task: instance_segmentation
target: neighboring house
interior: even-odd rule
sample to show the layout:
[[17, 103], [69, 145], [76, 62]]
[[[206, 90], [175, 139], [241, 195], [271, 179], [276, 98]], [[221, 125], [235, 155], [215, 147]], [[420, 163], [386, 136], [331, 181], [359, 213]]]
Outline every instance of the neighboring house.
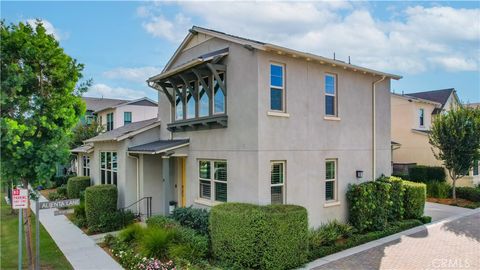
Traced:
[[88, 140], [83, 153], [89, 155], [88, 169], [95, 184], [112, 183], [119, 186], [119, 207], [125, 207], [144, 197], [152, 197], [152, 213], [165, 214], [171, 201], [177, 202], [179, 206], [209, 207], [224, 202], [245, 202], [259, 204], [281, 203], [302, 205], [308, 209], [310, 225], [315, 226], [332, 219], [347, 220], [346, 192], [349, 184], [371, 180], [391, 173], [390, 102], [390, 80], [401, 77], [290, 49], [194, 26], [161, 73], [148, 79], [149, 85], [159, 91], [158, 118], [115, 129]]
[[[400, 145], [393, 150], [393, 158], [394, 168], [400, 168], [404, 165], [406, 167], [411, 164], [434, 166], [442, 166], [442, 161], [437, 160], [434, 155], [428, 137], [433, 120], [437, 115], [448, 111], [457, 106], [462, 106], [454, 88], [406, 94], [391, 94], [391, 139]], [[475, 183], [479, 183], [480, 179], [478, 175], [478, 165], [476, 170], [472, 170], [468, 176], [458, 180], [458, 186], [470, 186]]]
[[146, 97], [135, 100], [126, 100], [88, 97], [83, 97], [83, 99], [86, 103], [87, 107], [85, 118], [87, 123], [93, 119], [97, 119], [104, 126], [106, 131], [110, 131], [111, 130], [133, 122], [141, 121], [157, 117], [158, 110], [158, 106], [156, 102]]

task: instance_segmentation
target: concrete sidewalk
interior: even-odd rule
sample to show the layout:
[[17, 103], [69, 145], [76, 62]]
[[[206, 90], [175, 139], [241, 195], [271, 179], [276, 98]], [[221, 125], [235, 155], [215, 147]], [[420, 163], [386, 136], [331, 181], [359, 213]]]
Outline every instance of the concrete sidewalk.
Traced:
[[[111, 270], [116, 269], [123, 269], [120, 265], [101, 248], [96, 245], [94, 241], [75, 225], [68, 220], [68, 218], [62, 215], [54, 216], [54, 211], [57, 209], [47, 209], [43, 210], [40, 210], [40, 221], [74, 269], [84, 270], [99, 269]], [[35, 212], [35, 201], [31, 201], [31, 209]], [[40, 198], [40, 202], [49, 201], [42, 196]]]
[[438, 221], [443, 219], [462, 214], [467, 213], [471, 213], [475, 210], [466, 208], [447, 205], [436, 203], [426, 202], [425, 204], [424, 215], [427, 216], [431, 216], [432, 218], [432, 222]]

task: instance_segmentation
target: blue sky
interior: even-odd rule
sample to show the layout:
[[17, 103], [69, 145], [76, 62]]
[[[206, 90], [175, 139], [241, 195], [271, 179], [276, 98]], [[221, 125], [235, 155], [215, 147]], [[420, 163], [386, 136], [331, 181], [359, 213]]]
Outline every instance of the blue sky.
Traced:
[[446, 1], [426, 2], [265, 2], [112, 2], [58, 2], [15, 2], [1, 1], [1, 17], [8, 23], [23, 21], [31, 21], [36, 18], [44, 20], [49, 31], [54, 34], [67, 53], [85, 65], [84, 76], [94, 80], [93, 88], [85, 95], [118, 98], [135, 98], [146, 96], [156, 100], [156, 92], [146, 86], [145, 79], [161, 70], [192, 25], [198, 25], [238, 35], [331, 57], [336, 53], [337, 58], [345, 60], [350, 56], [352, 63], [405, 76], [401, 81], [392, 81], [392, 89], [398, 93], [455, 87], [463, 102], [480, 102], [480, 5], [479, 1], [463, 2]]

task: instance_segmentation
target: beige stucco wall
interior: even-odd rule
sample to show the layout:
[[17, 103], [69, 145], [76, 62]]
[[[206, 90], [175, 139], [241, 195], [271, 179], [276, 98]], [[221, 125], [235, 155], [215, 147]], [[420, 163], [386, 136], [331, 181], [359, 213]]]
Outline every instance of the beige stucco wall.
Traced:
[[[442, 166], [442, 161], [436, 159], [434, 155], [428, 138], [428, 134], [422, 133], [411, 129], [419, 129], [430, 130], [432, 122], [432, 113], [435, 108], [435, 104], [427, 103], [422, 101], [414, 100], [391, 93], [391, 104], [392, 108], [391, 115], [391, 134], [392, 140], [401, 144], [400, 148], [393, 151], [393, 163], [415, 163], [419, 165], [436, 166]], [[480, 182], [478, 175], [474, 177], [471, 171], [470, 176], [464, 177], [457, 181], [457, 186], [471, 186], [474, 182]], [[453, 95], [448, 100], [444, 108], [447, 111], [459, 104]], [[418, 112], [421, 107], [425, 110], [425, 124], [423, 128], [419, 126], [419, 116]], [[450, 178], [447, 171], [447, 180], [451, 182]]]

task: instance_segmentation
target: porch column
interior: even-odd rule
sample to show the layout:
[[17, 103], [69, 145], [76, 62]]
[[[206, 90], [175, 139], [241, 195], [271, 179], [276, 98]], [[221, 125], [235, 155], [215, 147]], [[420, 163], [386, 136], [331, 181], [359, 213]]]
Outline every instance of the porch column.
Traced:
[[171, 190], [170, 183], [171, 174], [170, 173], [170, 157], [168, 156], [162, 156], [162, 169], [163, 187], [162, 191], [164, 200], [164, 214], [168, 216], [169, 210], [169, 202], [171, 197], [170, 190]]

